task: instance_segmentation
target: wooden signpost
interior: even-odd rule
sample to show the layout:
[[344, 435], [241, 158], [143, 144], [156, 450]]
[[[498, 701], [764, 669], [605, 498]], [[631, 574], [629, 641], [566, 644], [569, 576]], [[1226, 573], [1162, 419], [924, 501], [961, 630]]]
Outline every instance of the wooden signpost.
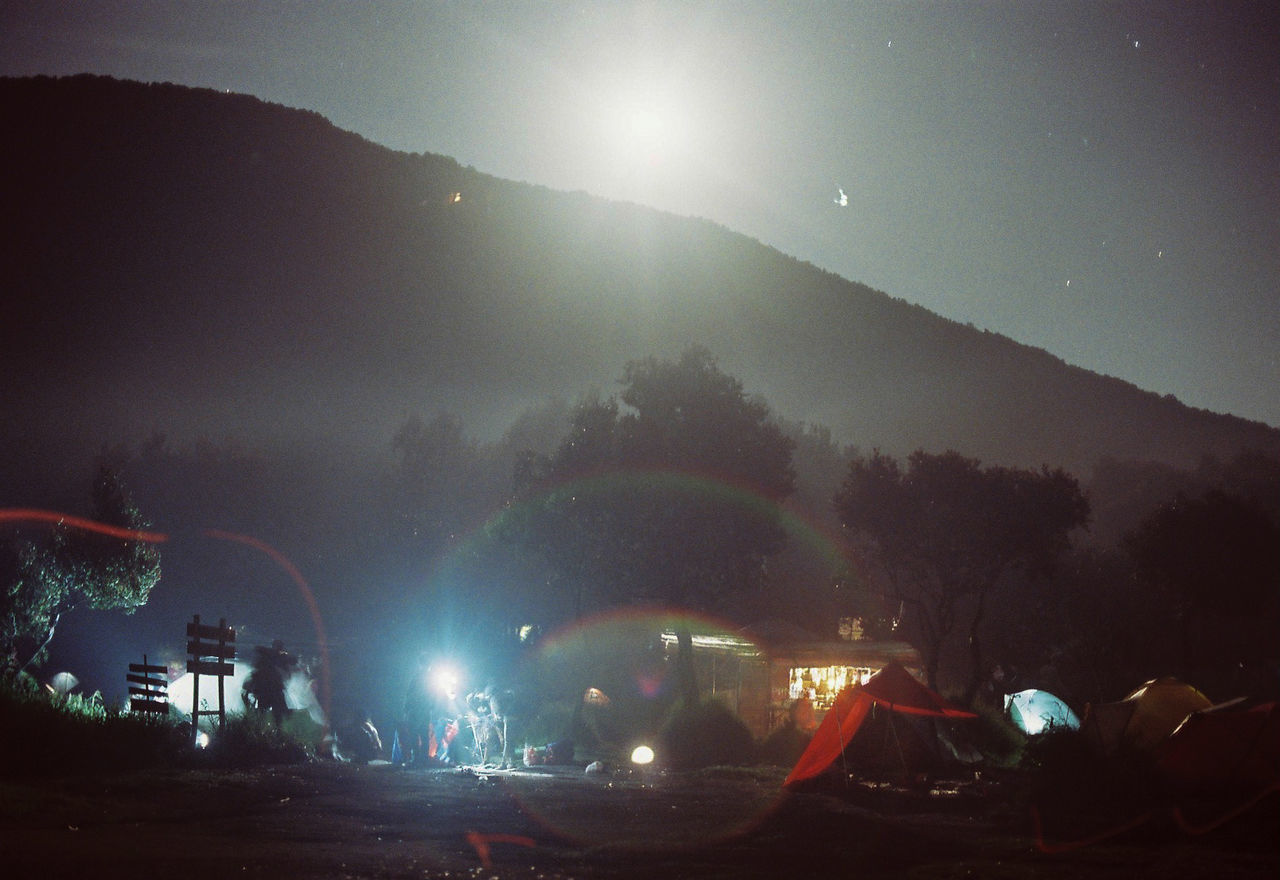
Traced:
[[152, 715], [167, 715], [169, 710], [167, 680], [164, 676], [167, 672], [166, 666], [148, 664], [145, 653], [141, 664], [129, 663], [127, 679], [129, 684], [130, 704], [131, 711]]
[[[218, 716], [220, 730], [225, 726], [226, 711], [225, 692], [225, 678], [234, 674], [235, 644], [235, 630], [227, 626], [224, 618], [215, 626], [201, 624], [199, 615], [194, 615], [193, 621], [186, 626], [188, 660], [187, 671], [193, 675], [192, 718], [192, 732], [193, 742], [198, 736], [198, 723], [201, 716]], [[214, 710], [201, 710], [199, 693], [201, 676], [213, 676], [217, 678], [218, 694], [218, 708]]]

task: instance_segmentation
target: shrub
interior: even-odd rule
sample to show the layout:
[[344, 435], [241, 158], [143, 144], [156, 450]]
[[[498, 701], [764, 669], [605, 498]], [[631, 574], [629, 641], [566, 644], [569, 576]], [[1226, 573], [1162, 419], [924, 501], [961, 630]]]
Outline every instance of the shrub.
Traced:
[[969, 743], [981, 753], [988, 763], [996, 767], [1006, 768], [1015, 767], [1021, 763], [1028, 743], [1028, 736], [1000, 710], [980, 704], [973, 708], [978, 716], [977, 720], [952, 725], [957, 735], [966, 737]]
[[659, 761], [673, 769], [693, 769], [718, 765], [749, 764], [753, 758], [754, 740], [746, 725], [727, 707], [714, 699], [691, 706], [680, 704], [671, 713], [659, 736]]
[[146, 718], [119, 712], [105, 705], [100, 694], [60, 696], [27, 686], [22, 681], [11, 681], [0, 687], [0, 714], [5, 720], [0, 726], [0, 774], [8, 776], [30, 776], [75, 773], [98, 769], [131, 770], [176, 759], [182, 750], [182, 741], [174, 724], [165, 719]]
[[760, 762], [766, 764], [784, 767], [793, 767], [813, 739], [811, 735], [790, 724], [786, 724], [771, 732], [762, 743], [760, 749]]
[[198, 757], [194, 759], [197, 763], [209, 763], [222, 767], [243, 768], [268, 764], [284, 764], [301, 763], [312, 757], [312, 752], [298, 737], [275, 725], [266, 714], [251, 712], [243, 715], [229, 717], [224, 727], [211, 733], [208, 745]]
[[190, 747], [190, 727], [174, 718], [138, 715], [106, 706], [100, 694], [57, 696], [19, 679], [0, 684], [0, 776], [15, 777], [51, 776], [92, 772], [124, 772], [159, 766], [228, 766], [243, 767], [269, 763], [295, 763], [311, 756], [303, 740], [256, 716], [228, 718], [227, 728], [213, 738], [209, 750], [199, 751]]

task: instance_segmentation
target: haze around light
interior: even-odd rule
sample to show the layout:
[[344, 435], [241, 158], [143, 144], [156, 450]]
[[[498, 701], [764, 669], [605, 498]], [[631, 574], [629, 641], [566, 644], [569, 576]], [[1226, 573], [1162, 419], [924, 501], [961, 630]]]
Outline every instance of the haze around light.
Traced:
[[0, 75], [92, 73], [229, 90], [320, 113], [338, 125], [399, 151], [442, 153], [490, 174], [710, 219], [816, 265], [939, 313], [1047, 350], [1072, 363], [1202, 407], [1280, 425], [1280, 149], [1280, 7], [1268, 2], [1108, 3], [485, 3], [62, 3], [0, 1]]

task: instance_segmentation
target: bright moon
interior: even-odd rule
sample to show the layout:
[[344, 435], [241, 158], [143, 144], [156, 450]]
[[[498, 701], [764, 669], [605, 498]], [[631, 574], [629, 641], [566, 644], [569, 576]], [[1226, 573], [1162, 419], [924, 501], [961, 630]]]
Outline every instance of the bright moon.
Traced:
[[610, 151], [617, 160], [631, 166], [669, 166], [679, 161], [686, 150], [689, 115], [685, 107], [685, 98], [671, 83], [651, 82], [617, 90], [606, 102], [602, 133], [610, 144]]
[[665, 127], [663, 118], [657, 111], [650, 109], [633, 109], [628, 115], [627, 126], [632, 137], [639, 141], [657, 142], [661, 140]]
[[673, 121], [671, 113], [648, 105], [638, 105], [619, 109], [611, 127], [611, 138], [615, 141], [617, 151], [624, 161], [633, 164], [657, 165], [670, 161], [677, 150], [677, 127]]

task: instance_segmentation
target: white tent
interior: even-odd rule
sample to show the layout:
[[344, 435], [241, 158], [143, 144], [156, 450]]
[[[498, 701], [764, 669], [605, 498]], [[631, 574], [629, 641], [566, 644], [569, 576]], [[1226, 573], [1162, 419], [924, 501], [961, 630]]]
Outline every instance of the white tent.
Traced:
[[1035, 689], [1029, 689], [1005, 696], [1005, 710], [1015, 724], [1030, 736], [1047, 732], [1051, 730], [1079, 729], [1080, 721], [1076, 714], [1059, 698], [1046, 691]]

